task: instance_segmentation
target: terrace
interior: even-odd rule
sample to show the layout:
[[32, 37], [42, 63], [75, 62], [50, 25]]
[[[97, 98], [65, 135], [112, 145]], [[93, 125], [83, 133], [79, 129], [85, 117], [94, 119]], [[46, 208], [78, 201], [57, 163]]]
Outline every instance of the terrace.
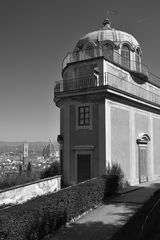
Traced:
[[[140, 62], [133, 61], [129, 59], [123, 57], [114, 50], [112, 55], [110, 54], [104, 56], [104, 52], [100, 51], [100, 48], [95, 48], [94, 51], [90, 52], [81, 51], [77, 52], [69, 53], [66, 57], [63, 62], [63, 69], [74, 62], [84, 61], [85, 60], [94, 59], [102, 56], [109, 62], [113, 64], [130, 73], [142, 81], [143, 83], [148, 82], [148, 86], [149, 85], [154, 87], [157, 91], [147, 87], [147, 84], [139, 84], [129, 81], [125, 78], [123, 76], [119, 76], [112, 74], [114, 73], [106, 72], [103, 74], [97, 75], [93, 75], [95, 74], [85, 76], [78, 78], [61, 80], [55, 82], [55, 86], [54, 90], [55, 98], [61, 93], [65, 93], [69, 94], [75, 92], [80, 92], [86, 90], [111, 89], [118, 92], [132, 96], [139, 99], [150, 103], [156, 105], [160, 105], [160, 78], [152, 74], [145, 65]], [[157, 87], [153, 86], [154, 85], [159, 86]]]
[[62, 63], [62, 69], [64, 70], [68, 65], [69, 64], [81, 61], [98, 58], [99, 57], [103, 57], [108, 61], [114, 64], [115, 65], [119, 66], [124, 69], [139, 77], [144, 79], [147, 80], [149, 75], [148, 67], [141, 62], [141, 57], [138, 58], [138, 61], [133, 60], [125, 57], [115, 51], [107, 51], [101, 47], [97, 47], [90, 50], [77, 51], [70, 53], [67, 54]]
[[62, 80], [55, 82], [55, 86], [54, 91], [55, 96], [60, 93], [67, 93], [80, 92], [84, 90], [90, 90], [107, 89], [111, 89], [120, 92], [124, 94], [131, 95], [141, 100], [146, 101], [153, 104], [160, 105], [160, 95], [156, 93], [146, 89], [140, 85], [132, 83], [121, 77], [118, 77], [108, 72], [103, 74], [103, 76], [99, 78], [94, 76], [86, 76], [84, 77], [67, 80]]

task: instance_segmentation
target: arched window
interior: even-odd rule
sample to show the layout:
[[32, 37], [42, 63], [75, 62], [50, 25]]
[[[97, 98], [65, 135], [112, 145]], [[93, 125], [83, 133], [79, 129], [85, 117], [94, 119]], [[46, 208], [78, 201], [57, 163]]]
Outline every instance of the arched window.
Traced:
[[103, 54], [105, 58], [110, 60], [113, 61], [113, 46], [110, 44], [105, 44], [103, 47]]
[[121, 63], [123, 67], [130, 69], [130, 50], [128, 46], [126, 45], [122, 45], [121, 52]]
[[140, 50], [138, 47], [135, 52], [135, 59], [136, 67], [136, 71], [140, 72], [140, 61], [141, 63], [140, 58]]
[[79, 61], [79, 51], [75, 51], [72, 53], [73, 59], [75, 61]]
[[88, 58], [94, 58], [94, 47], [92, 46], [88, 46], [85, 50], [85, 57]]

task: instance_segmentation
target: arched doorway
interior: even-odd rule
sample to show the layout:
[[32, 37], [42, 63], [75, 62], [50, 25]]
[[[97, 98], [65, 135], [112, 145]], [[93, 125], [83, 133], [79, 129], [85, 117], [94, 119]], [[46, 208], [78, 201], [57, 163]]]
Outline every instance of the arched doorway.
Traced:
[[85, 50], [85, 59], [95, 58], [94, 57], [94, 47], [92, 46], [88, 46]]
[[125, 68], [130, 69], [130, 47], [129, 49], [128, 45], [124, 45], [126, 44], [122, 45], [121, 52], [121, 65]]
[[113, 61], [113, 46], [112, 45], [107, 43], [107, 45], [106, 43], [103, 47], [103, 54], [105, 58], [110, 60]]
[[148, 172], [147, 167], [148, 153], [147, 155], [148, 149], [148, 143], [150, 140], [150, 139], [149, 135], [144, 133], [140, 133], [138, 136], [137, 140], [138, 148], [138, 155], [139, 171], [139, 182], [142, 183], [148, 181]]

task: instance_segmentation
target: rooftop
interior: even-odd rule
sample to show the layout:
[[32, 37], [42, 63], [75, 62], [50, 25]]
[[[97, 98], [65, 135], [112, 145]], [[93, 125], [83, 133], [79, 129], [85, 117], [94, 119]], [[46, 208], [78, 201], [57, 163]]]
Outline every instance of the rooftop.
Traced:
[[96, 31], [91, 32], [85, 35], [80, 39], [76, 45], [75, 50], [76, 51], [83, 50], [86, 45], [86, 44], [91, 43], [96, 47], [102, 44], [107, 41], [111, 41], [117, 47], [119, 47], [120, 44], [124, 42], [127, 42], [133, 50], [140, 46], [139, 45], [138, 41], [130, 34], [113, 28], [112, 29], [110, 21], [108, 18], [103, 21], [103, 27], [100, 29]]

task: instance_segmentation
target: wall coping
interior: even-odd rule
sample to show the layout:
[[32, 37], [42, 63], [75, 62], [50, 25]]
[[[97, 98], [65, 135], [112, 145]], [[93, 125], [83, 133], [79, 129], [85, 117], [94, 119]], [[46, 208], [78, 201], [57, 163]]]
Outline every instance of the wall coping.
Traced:
[[38, 183], [43, 182], [54, 179], [61, 178], [61, 175], [57, 175], [55, 176], [46, 178], [37, 180], [35, 181], [33, 181], [26, 183], [14, 186], [12, 186], [12, 187], [1, 190], [0, 189], [0, 194], [4, 192], [10, 191], [13, 190], [20, 188], [22, 188], [26, 186], [31, 185]]

